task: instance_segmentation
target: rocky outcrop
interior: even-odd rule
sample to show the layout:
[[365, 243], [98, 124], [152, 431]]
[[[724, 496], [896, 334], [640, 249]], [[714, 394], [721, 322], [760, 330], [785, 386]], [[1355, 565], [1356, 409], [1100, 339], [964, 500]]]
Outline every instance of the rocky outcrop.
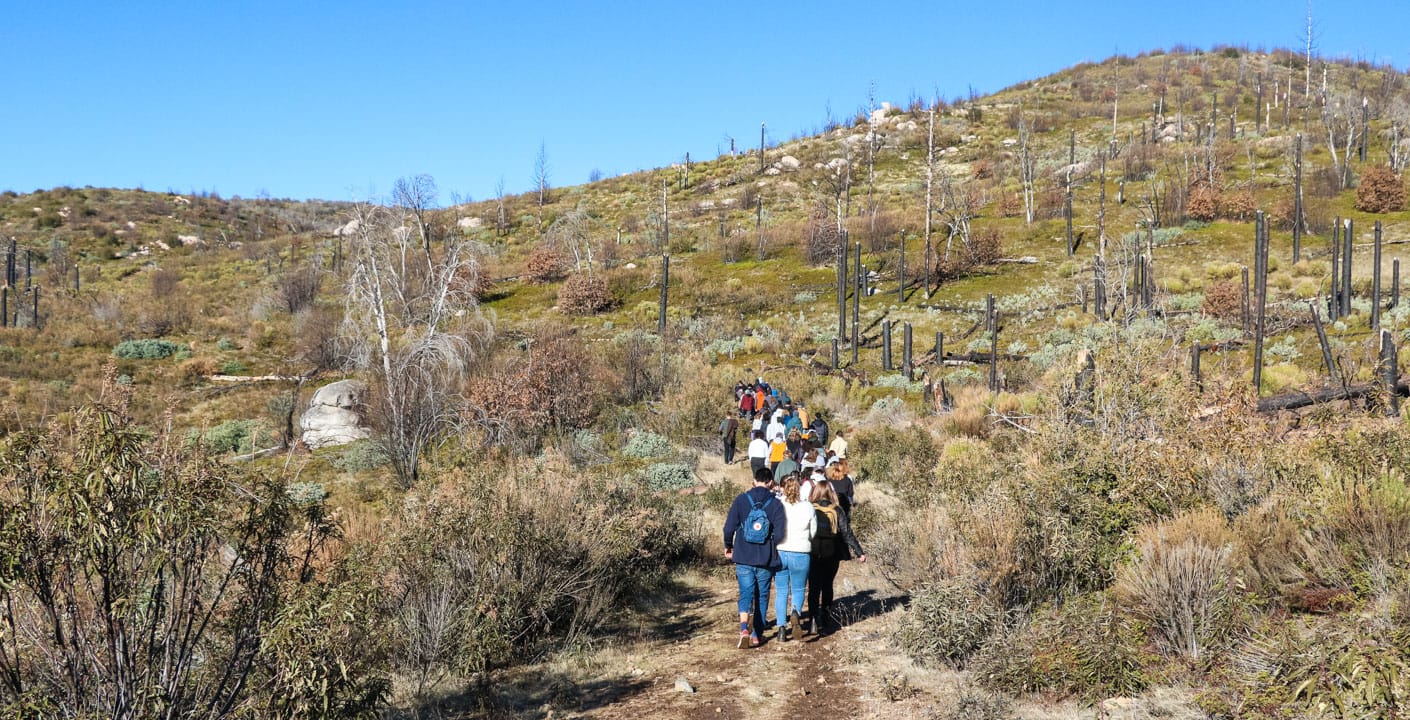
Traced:
[[342, 380], [323, 386], [316, 391], [300, 421], [303, 443], [311, 449], [345, 444], [370, 437], [370, 431], [363, 423], [359, 413], [366, 391], [366, 385], [356, 380]]

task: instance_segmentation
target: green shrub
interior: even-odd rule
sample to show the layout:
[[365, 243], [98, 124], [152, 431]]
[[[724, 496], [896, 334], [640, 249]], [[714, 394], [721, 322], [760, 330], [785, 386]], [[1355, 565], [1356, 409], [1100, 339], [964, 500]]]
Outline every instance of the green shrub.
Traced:
[[114, 348], [113, 353], [117, 357], [125, 359], [162, 359], [170, 357], [187, 346], [165, 340], [157, 339], [139, 339], [122, 341]]
[[230, 360], [221, 364], [220, 369], [221, 374], [232, 375], [245, 372], [248, 368], [241, 361], [235, 360]]
[[920, 663], [941, 663], [961, 671], [970, 659], [1004, 622], [1005, 613], [972, 585], [956, 580], [928, 585], [913, 594], [910, 607], [895, 631], [895, 640], [900, 648]]
[[668, 439], [654, 433], [643, 431], [637, 431], [631, 435], [623, 451], [629, 457], [645, 459], [663, 457], [671, 453], [671, 445]]
[[347, 472], [356, 472], [374, 469], [386, 465], [388, 460], [384, 452], [372, 441], [358, 441], [343, 447], [339, 453], [333, 458], [332, 463], [338, 469]]
[[221, 337], [216, 344], [218, 350], [223, 351], [232, 351], [237, 349], [238, 347], [234, 341], [227, 337]]
[[268, 441], [268, 433], [261, 435], [258, 420], [232, 420], [224, 422], [209, 429], [204, 433], [194, 430], [188, 433], [187, 440], [189, 444], [198, 444], [209, 452], [220, 453], [230, 452], [237, 453], [247, 453], [256, 450], [256, 440]]
[[893, 487], [928, 486], [940, 457], [940, 449], [930, 432], [923, 427], [915, 425], [901, 429], [887, 425], [857, 433], [854, 439], [855, 478], [859, 481], [881, 481]]
[[1150, 682], [1144, 668], [1152, 660], [1142, 649], [1145, 642], [1143, 626], [1116, 612], [1115, 605], [1098, 592], [1073, 597], [1060, 605], [1047, 605], [1039, 609], [1029, 622], [995, 638], [973, 657], [969, 667], [980, 684], [993, 690], [1012, 693], [1052, 693], [1093, 702], [1109, 697], [1134, 695], [1145, 689]]
[[674, 491], [693, 486], [697, 483], [691, 466], [680, 463], [663, 463], [650, 464], [643, 473], [647, 487], [654, 491]]

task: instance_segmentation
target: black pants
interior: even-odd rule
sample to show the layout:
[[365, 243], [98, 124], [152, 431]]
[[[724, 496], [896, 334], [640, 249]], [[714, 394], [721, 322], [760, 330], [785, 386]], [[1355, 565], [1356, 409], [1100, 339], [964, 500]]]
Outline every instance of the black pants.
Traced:
[[751, 466], [751, 477], [757, 474], [759, 469], [767, 467], [767, 458], [752, 457], [750, 458]]
[[816, 620], [820, 610], [833, 604], [834, 598], [834, 582], [840, 566], [840, 559], [835, 556], [831, 558], [822, 559], [815, 556], [811, 558], [808, 576], [807, 606], [810, 613]]
[[736, 450], [736, 441], [734, 437], [724, 438], [724, 460], [727, 465], [733, 462]]

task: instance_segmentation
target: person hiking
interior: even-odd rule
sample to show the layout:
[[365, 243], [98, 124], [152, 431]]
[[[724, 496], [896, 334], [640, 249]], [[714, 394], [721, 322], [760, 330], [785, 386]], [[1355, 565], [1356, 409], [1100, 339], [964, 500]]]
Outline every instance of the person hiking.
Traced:
[[854, 535], [846, 514], [838, 510], [838, 498], [828, 482], [820, 482], [814, 488], [810, 500], [814, 506], [817, 526], [811, 548], [807, 595], [809, 619], [808, 631], [820, 635], [827, 629], [834, 597], [834, 582], [841, 562], [855, 557], [859, 562], [866, 563], [866, 556]]
[[769, 441], [769, 449], [768, 466], [771, 471], [777, 468], [782, 461], [787, 457], [787, 445], [784, 439], [780, 437]]
[[755, 473], [753, 487], [734, 498], [723, 527], [725, 558], [735, 564], [739, 594], [737, 608], [739, 613], [740, 631], [737, 648], [758, 647], [767, 625], [766, 615], [774, 571], [782, 567], [778, 549], [779, 543], [785, 539], [787, 530], [787, 512], [769, 489], [771, 474], [766, 470]]
[[791, 407], [786, 407], [786, 413], [782, 419], [786, 431], [790, 433], [796, 431], [801, 434], [804, 426], [796, 411]]
[[765, 439], [762, 431], [756, 430], [751, 433], [751, 440], [747, 448], [748, 457], [751, 465], [751, 474], [757, 474], [759, 470], [767, 467], [770, 451], [770, 445]]
[[741, 394], [738, 402], [739, 414], [740, 417], [746, 417], [752, 419], [755, 411], [755, 395], [751, 392], [745, 392]]
[[723, 458], [726, 465], [733, 464], [736, 450], [737, 435], [739, 427], [739, 422], [732, 412], [726, 412], [720, 427], [721, 438], [723, 443]]
[[844, 457], [826, 468], [825, 474], [837, 498], [839, 507], [848, 516], [849, 522], [855, 502], [855, 484], [851, 476], [848, 461]]
[[[848, 443], [842, 431], [838, 431], [828, 446], [829, 451], [839, 459], [843, 459], [847, 457]], [[847, 428], [846, 434], [851, 435], [851, 428]]]
[[815, 438], [816, 447], [821, 448], [827, 448], [829, 441], [829, 427], [825, 420], [820, 416], [814, 416], [809, 426], [812, 430]]
[[787, 455], [796, 462], [802, 458], [804, 446], [802, 437], [800, 433], [797, 429], [789, 430], [785, 440], [787, 450]]
[[776, 439], [781, 441], [786, 439], [787, 432], [782, 422], [776, 418], [769, 421], [765, 429], [765, 438], [772, 443]]
[[773, 466], [773, 472], [775, 481], [780, 482], [787, 476], [800, 470], [800, 466], [793, 458], [791, 454], [785, 452], [783, 459]]
[[800, 491], [800, 474], [794, 473], [785, 477], [782, 484], [783, 503], [787, 519], [786, 534], [777, 547], [782, 567], [775, 574], [776, 596], [775, 605], [776, 637], [781, 643], [801, 636], [801, 618], [803, 611], [806, 584], [811, 557], [812, 540], [816, 529], [816, 519], [813, 505]]

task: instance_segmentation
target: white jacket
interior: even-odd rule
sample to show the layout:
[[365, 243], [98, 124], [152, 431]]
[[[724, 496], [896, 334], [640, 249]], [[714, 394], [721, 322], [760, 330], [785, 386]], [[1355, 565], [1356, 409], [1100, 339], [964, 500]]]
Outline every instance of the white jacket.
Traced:
[[790, 505], [785, 503], [785, 510], [787, 519], [785, 539], [777, 545], [777, 550], [784, 552], [792, 552], [807, 553], [811, 551], [812, 539], [816, 532], [816, 518], [813, 506], [809, 501], [800, 497], [799, 502]]
[[761, 439], [753, 439], [748, 446], [748, 457], [753, 458], [768, 458], [770, 448], [769, 443]]

